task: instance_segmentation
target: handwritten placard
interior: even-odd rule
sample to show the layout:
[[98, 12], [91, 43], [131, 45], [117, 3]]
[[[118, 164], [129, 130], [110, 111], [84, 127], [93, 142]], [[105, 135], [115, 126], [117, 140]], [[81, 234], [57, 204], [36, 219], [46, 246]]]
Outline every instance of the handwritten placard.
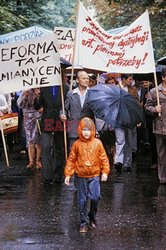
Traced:
[[46, 35], [48, 35], [54, 33], [50, 30], [45, 29], [41, 27], [36, 26], [32, 26], [32, 27], [20, 30], [13, 32], [8, 33], [6, 34], [0, 35], [0, 44], [10, 43], [14, 42], [18, 42], [31, 39], [42, 37]]
[[117, 34], [111, 34], [102, 29], [99, 25], [89, 14], [82, 4], [80, 4], [78, 23], [78, 27], [76, 37], [76, 56], [75, 60], [76, 64], [83, 67], [111, 72], [126, 73], [144, 73], [155, 72], [155, 67], [153, 51], [151, 35], [148, 12], [146, 12], [143, 14], [134, 22], [124, 30]]
[[54, 27], [54, 32], [57, 36], [58, 40], [58, 45], [60, 56], [71, 63], [72, 63], [73, 50], [74, 46], [75, 32], [75, 28], [70, 28], [58, 27]]
[[55, 33], [50, 35], [36, 39], [32, 39], [27, 41], [19, 42], [8, 44], [0, 45], [0, 93], [9, 93], [21, 90], [26, 90], [31, 88], [51, 86], [52, 85], [60, 85], [60, 56], [59, 58], [57, 39]]

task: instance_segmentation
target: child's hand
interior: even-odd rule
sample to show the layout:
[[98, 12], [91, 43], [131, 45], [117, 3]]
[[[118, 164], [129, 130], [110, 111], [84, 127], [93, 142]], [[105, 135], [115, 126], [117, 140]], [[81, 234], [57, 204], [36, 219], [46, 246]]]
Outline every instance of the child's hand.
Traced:
[[101, 181], [107, 181], [108, 176], [106, 175], [108, 174], [103, 173], [101, 177]]
[[65, 184], [69, 186], [70, 184], [70, 176], [68, 176], [66, 177], [64, 183], [65, 181]]

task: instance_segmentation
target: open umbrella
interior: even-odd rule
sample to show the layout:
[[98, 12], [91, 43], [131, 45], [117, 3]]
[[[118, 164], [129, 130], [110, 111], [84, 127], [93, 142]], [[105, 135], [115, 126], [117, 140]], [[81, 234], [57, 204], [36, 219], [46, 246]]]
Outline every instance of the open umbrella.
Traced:
[[62, 57], [60, 57], [60, 60], [61, 68], [65, 69], [73, 64], [71, 64], [71, 63], [66, 60]]
[[87, 90], [89, 93], [88, 98], [88, 102], [96, 117], [103, 120], [114, 128], [120, 126], [131, 128], [135, 127], [138, 123], [143, 122], [143, 114], [138, 102], [127, 92], [123, 90], [119, 87], [111, 85], [99, 84]]
[[161, 65], [166, 65], [166, 56], [165, 56], [161, 58], [156, 62]]

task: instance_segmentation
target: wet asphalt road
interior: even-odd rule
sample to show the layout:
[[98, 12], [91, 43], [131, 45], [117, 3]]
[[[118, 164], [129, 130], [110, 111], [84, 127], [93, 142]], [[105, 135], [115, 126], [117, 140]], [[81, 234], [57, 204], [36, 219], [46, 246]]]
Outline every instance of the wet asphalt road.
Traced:
[[99, 207], [97, 217], [98, 226], [96, 231], [90, 231], [86, 234], [80, 235], [78, 231], [79, 227], [79, 217], [76, 199], [76, 189], [72, 183], [68, 188], [62, 183], [56, 183], [50, 188], [43, 186], [41, 172], [29, 172], [23, 165], [23, 161], [17, 160], [11, 168], [5, 171], [1, 163], [0, 180], [0, 249], [5, 250], [20, 250], [71, 249], [75, 250], [84, 249], [91, 250], [98, 249], [100, 250], [119, 249], [154, 249], [158, 250], [162, 249], [166, 249], [166, 186], [158, 184], [157, 172], [149, 169], [147, 159], [143, 159], [138, 164], [134, 166], [131, 173], [126, 173], [118, 174], [113, 170], [107, 182], [101, 185], [102, 191], [102, 197]]

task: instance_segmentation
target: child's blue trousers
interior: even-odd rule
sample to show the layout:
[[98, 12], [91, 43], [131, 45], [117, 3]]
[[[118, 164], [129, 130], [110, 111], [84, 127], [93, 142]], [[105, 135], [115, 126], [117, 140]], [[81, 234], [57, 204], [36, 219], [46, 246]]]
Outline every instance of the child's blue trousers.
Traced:
[[[88, 224], [89, 224], [89, 220], [95, 221], [97, 211], [97, 207], [100, 199], [100, 178], [99, 176], [97, 177], [87, 178], [83, 178], [77, 177], [78, 198], [79, 209], [80, 215], [80, 226], [82, 226]], [[87, 207], [88, 199], [89, 197], [91, 201], [90, 206], [90, 210], [88, 214], [87, 213]]]

